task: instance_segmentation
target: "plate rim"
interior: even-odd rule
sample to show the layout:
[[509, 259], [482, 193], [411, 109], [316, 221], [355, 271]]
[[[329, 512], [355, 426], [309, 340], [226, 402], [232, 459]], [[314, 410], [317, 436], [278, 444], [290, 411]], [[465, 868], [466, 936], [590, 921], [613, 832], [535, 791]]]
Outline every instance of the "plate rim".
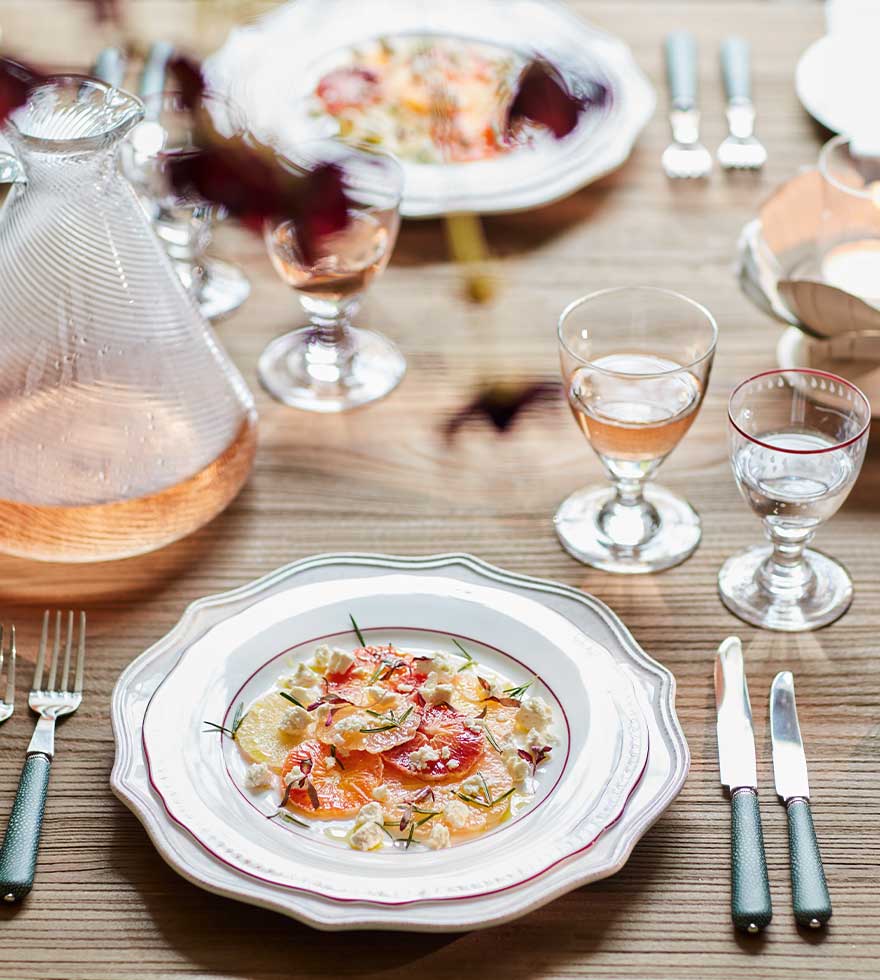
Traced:
[[[675, 675], [643, 650], [617, 615], [598, 598], [562, 583], [505, 570], [466, 553], [457, 552], [420, 556], [398, 556], [361, 552], [338, 552], [311, 556], [290, 563], [231, 590], [202, 597], [190, 603], [177, 623], [161, 638], [124, 669], [114, 687], [111, 703], [111, 720], [116, 750], [110, 781], [113, 792], [139, 819], [160, 856], [185, 879], [211, 892], [273, 910], [323, 930], [386, 928], [420, 931], [451, 931], [486, 927], [514, 919], [581, 885], [612, 875], [624, 866], [637, 843], [681, 791], [689, 771], [690, 751], [675, 710]], [[163, 824], [168, 822], [162, 807], [154, 801], [144, 801], [136, 786], [130, 786], [125, 778], [140, 740], [123, 712], [127, 683], [155, 660], [174, 655], [174, 664], [185, 652], [187, 645], [217, 622], [218, 607], [254, 596], [306, 570], [336, 564], [351, 564], [399, 570], [419, 570], [458, 566], [481, 579], [560, 596], [590, 609], [612, 633], [626, 657], [610, 651], [622, 670], [637, 667], [656, 681], [656, 693], [652, 694], [644, 683], [635, 684], [642, 710], [651, 713], [669, 748], [670, 761], [655, 792], [626, 833], [619, 836], [609, 856], [597, 867], [579, 868], [577, 857], [540, 876], [546, 884], [539, 896], [529, 898], [525, 904], [484, 915], [464, 903], [461, 921], [433, 923], [389, 914], [389, 910], [368, 902], [347, 914], [339, 913], [340, 902], [327, 901], [325, 914], [299, 908], [290, 894], [280, 895], [270, 888], [247, 890], [248, 878], [230, 870], [222, 881], [202, 869], [193, 869], [178, 857], [177, 842], [165, 835]], [[413, 911], [429, 902], [407, 907]]]

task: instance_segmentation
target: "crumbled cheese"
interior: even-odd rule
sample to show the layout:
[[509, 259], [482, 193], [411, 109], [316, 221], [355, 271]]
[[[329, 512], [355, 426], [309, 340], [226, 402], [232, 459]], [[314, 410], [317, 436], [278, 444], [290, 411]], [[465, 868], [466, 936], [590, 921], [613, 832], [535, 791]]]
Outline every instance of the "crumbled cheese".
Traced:
[[543, 746], [547, 740], [547, 734], [534, 728], [530, 728], [525, 740], [528, 747], [535, 746]]
[[312, 688], [319, 683], [320, 679], [317, 674], [303, 663], [299, 663], [293, 672], [278, 678], [278, 685], [283, 688], [292, 688], [296, 686], [307, 689]]
[[304, 708], [297, 706], [292, 706], [284, 712], [278, 728], [285, 733], [294, 735], [299, 734], [305, 730], [311, 722], [311, 715]]
[[346, 651], [339, 648], [334, 648], [329, 657], [327, 663], [327, 673], [334, 674], [344, 673], [353, 666], [355, 659], [353, 655]]
[[253, 790], [257, 790], [266, 788], [271, 785], [271, 773], [266, 763], [258, 762], [250, 765], [245, 772], [245, 784], [248, 789]]
[[444, 702], [449, 702], [453, 696], [454, 690], [451, 684], [442, 679], [442, 676], [433, 671], [428, 677], [425, 683], [418, 690], [418, 692], [427, 704], [436, 704]]
[[451, 841], [449, 829], [443, 823], [435, 823], [432, 827], [430, 835], [425, 839], [424, 843], [431, 849], [438, 849], [448, 847]]
[[398, 692], [403, 693], [411, 693], [415, 688], [411, 685], [399, 684], [397, 687]]
[[502, 759], [514, 783], [522, 783], [527, 777], [530, 770], [529, 764], [520, 756], [515, 748], [506, 748], [502, 754]]
[[542, 699], [538, 697], [528, 697], [523, 699], [515, 717], [516, 724], [522, 729], [526, 730], [533, 729], [540, 731], [546, 728], [552, 720], [552, 711], [549, 705]]
[[460, 761], [456, 759], [450, 759], [447, 763], [448, 769], [453, 770], [458, 769], [460, 765]]
[[288, 689], [291, 696], [297, 700], [303, 707], [307, 707], [319, 698], [322, 694], [318, 688], [305, 688], [293, 685]]
[[451, 751], [448, 745], [443, 745], [440, 750], [440, 755], [441, 759], [445, 760], [449, 759], [451, 755]]
[[368, 822], [382, 823], [384, 819], [384, 812], [380, 802], [370, 802], [362, 806], [355, 818], [355, 828], [359, 827]]
[[484, 789], [482, 780], [477, 775], [473, 775], [464, 780], [461, 786], [461, 791], [465, 794], [470, 796], [483, 797]]
[[380, 685], [374, 685], [366, 689], [365, 693], [367, 697], [367, 702], [371, 707], [380, 706], [391, 700], [395, 697], [394, 693], [385, 688]]
[[417, 771], [421, 771], [427, 768], [429, 763], [438, 761], [440, 758], [440, 752], [429, 745], [431, 744], [426, 744], [419, 749], [408, 754], [409, 761]]
[[350, 846], [354, 849], [362, 851], [368, 851], [376, 848], [382, 844], [384, 836], [382, 828], [376, 822], [367, 822], [355, 829], [350, 838]]
[[335, 767], [337, 763], [337, 759], [332, 755], [327, 757], [324, 761], [325, 766], [329, 769]]
[[388, 785], [382, 784], [373, 789], [371, 794], [374, 800], [383, 801], [388, 799]]
[[461, 829], [466, 825], [469, 814], [468, 806], [463, 802], [454, 798], [445, 807], [443, 811], [443, 819], [448, 826], [454, 829]]
[[331, 648], [325, 644], [316, 648], [313, 660], [315, 669], [321, 671], [325, 671], [332, 653]]
[[467, 718], [464, 722], [464, 726], [470, 731], [474, 733], [479, 733], [483, 731], [483, 726], [477, 721], [471, 718]]
[[447, 652], [438, 650], [433, 652], [431, 656], [431, 662], [434, 671], [441, 675], [445, 675], [442, 679], [448, 679], [457, 672], [462, 665], [463, 661], [461, 657], [456, 656]]
[[332, 710], [330, 704], [322, 703], [315, 709], [314, 714], [317, 724], [324, 724], [331, 710]]
[[368, 678], [373, 674], [373, 670], [369, 667], [365, 665], [360, 665], [355, 667], [351, 675], [353, 678], [360, 679]]
[[306, 774], [303, 771], [299, 766], [294, 766], [284, 777], [284, 782], [287, 787], [293, 783], [298, 783], [304, 779]]
[[343, 733], [349, 733], [359, 731], [364, 725], [364, 721], [359, 714], [355, 713], [342, 718], [335, 722], [333, 726], [336, 732]]

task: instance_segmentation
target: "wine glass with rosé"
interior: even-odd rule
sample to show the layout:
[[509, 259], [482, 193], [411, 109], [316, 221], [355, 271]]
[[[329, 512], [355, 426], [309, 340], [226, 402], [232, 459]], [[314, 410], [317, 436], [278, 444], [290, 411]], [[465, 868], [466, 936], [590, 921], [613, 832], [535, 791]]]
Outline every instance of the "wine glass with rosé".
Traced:
[[871, 417], [870, 405], [862, 392], [844, 379], [824, 372], [804, 369], [768, 371], [745, 381], [734, 390], [729, 401], [729, 427], [731, 463], [739, 490], [755, 514], [762, 519], [768, 542], [751, 547], [729, 558], [720, 569], [718, 582], [722, 602], [738, 617], [761, 628], [785, 631], [812, 630], [834, 621], [848, 609], [854, 589], [846, 569], [830, 557], [807, 546], [819, 526], [835, 514], [856, 482], [865, 454]]
[[700, 518], [684, 498], [648, 481], [690, 428], [704, 398], [717, 341], [717, 324], [709, 311], [691, 299], [669, 290], [641, 286], [606, 289], [580, 298], [567, 307], [559, 320], [558, 335], [562, 374], [571, 411], [611, 480], [611, 487], [588, 487], [577, 491], [564, 501], [554, 517], [555, 529], [565, 550], [582, 562], [607, 571], [631, 574], [660, 570], [681, 563], [693, 553], [701, 538]]
[[399, 206], [403, 188], [403, 169], [393, 156], [370, 147], [353, 146], [333, 140], [318, 140], [300, 145], [286, 160], [294, 171], [309, 172], [331, 164], [340, 172], [347, 201], [347, 221], [342, 229], [311, 238], [305, 249], [293, 221], [268, 222], [264, 235], [268, 254], [277, 273], [295, 292], [310, 322], [271, 341], [259, 359], [258, 372], [262, 385], [279, 401], [297, 408], [326, 413], [343, 411], [377, 400], [393, 390], [405, 374], [405, 360], [395, 345], [383, 335], [351, 324], [367, 288], [389, 263], [399, 229]]

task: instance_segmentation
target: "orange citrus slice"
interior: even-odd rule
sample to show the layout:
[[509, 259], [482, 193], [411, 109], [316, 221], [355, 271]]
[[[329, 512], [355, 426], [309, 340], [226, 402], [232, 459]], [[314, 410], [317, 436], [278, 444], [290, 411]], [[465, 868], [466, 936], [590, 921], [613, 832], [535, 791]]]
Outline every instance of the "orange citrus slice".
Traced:
[[299, 745], [289, 754], [282, 768], [282, 775], [286, 775], [297, 765], [303, 770], [305, 778], [291, 784], [287, 805], [291, 808], [321, 819], [341, 819], [354, 816], [361, 807], [373, 799], [371, 791], [382, 782], [383, 764], [380, 756], [363, 752], [353, 752], [344, 757], [333, 758], [330, 746], [311, 739]]

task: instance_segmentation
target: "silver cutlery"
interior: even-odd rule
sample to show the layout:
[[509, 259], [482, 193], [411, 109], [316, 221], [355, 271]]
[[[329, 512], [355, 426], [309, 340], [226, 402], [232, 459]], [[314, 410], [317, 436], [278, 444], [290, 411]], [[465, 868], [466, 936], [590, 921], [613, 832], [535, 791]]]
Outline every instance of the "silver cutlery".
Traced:
[[55, 617], [52, 648], [47, 660], [51, 613], [47, 610], [44, 616], [41, 637], [32, 686], [28, 699], [29, 706], [38, 716], [33, 735], [27, 750], [16, 796], [0, 851], [0, 896], [9, 903], [21, 900], [29, 893], [33, 885], [42, 821], [48, 786], [50, 768], [54, 753], [54, 737], [56, 720], [75, 711], [81, 705], [85, 651], [85, 612], [78, 613], [78, 638], [75, 643], [75, 617], [72, 611], [67, 614], [62, 643], [62, 613], [58, 611]]
[[2, 678], [4, 667], [6, 671], [6, 684], [5, 693], [0, 699], [0, 723], [6, 721], [14, 713], [16, 649], [15, 626], [11, 625], [8, 632], [9, 638], [8, 642], [4, 648], [5, 628], [0, 624], [0, 678]]
[[721, 49], [722, 74], [727, 102], [726, 112], [729, 134], [720, 145], [717, 152], [718, 161], [724, 169], [757, 170], [764, 166], [767, 158], [767, 150], [754, 134], [756, 112], [751, 98], [750, 49], [747, 41], [739, 37], [728, 37], [722, 42]]
[[772, 908], [757, 790], [757, 768], [750, 700], [744, 670], [741, 640], [734, 635], [722, 641], [717, 653], [714, 674], [717, 717], [717, 737], [721, 782], [729, 788], [731, 803], [731, 906], [733, 922], [739, 928], [753, 934], [760, 932], [772, 919]]
[[811, 814], [807, 766], [797, 713], [792, 672], [785, 671], [777, 674], [771, 686], [770, 713], [772, 748], [776, 791], [786, 806], [788, 821], [790, 865], [793, 906], [796, 922], [814, 929], [822, 927], [832, 915], [831, 902]]
[[706, 177], [712, 170], [712, 159], [710, 153], [699, 141], [700, 114], [697, 105], [697, 46], [694, 36], [685, 32], [677, 32], [667, 36], [665, 44], [666, 69], [671, 102], [669, 116], [672, 133], [672, 141], [662, 155], [662, 165], [667, 176], [673, 179]]

